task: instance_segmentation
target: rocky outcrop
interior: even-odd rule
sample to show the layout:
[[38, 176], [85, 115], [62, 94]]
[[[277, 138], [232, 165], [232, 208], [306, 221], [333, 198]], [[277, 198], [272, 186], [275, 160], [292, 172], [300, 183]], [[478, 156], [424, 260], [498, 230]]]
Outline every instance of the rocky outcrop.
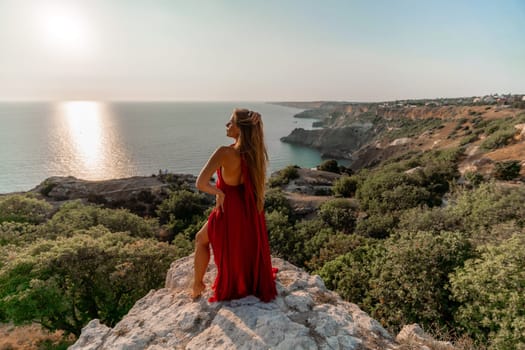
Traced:
[[518, 140], [525, 140], [525, 123], [521, 124], [517, 124], [514, 126], [518, 131], [519, 132], [518, 137], [517, 135]]
[[[336, 293], [327, 290], [319, 276], [313, 276], [280, 259], [273, 259], [274, 266], [278, 267], [277, 281], [278, 297], [270, 303], [263, 303], [253, 296], [233, 301], [209, 303], [210, 289], [206, 291], [205, 295], [196, 301], [190, 300], [188, 288], [192, 278], [193, 256], [174, 261], [167, 275], [165, 288], [151, 292], [137, 302], [125, 317], [113, 328], [106, 327], [97, 320], [92, 320], [83, 330], [81, 335], [70, 350], [107, 349], [149, 350], [172, 349], [378, 349], [396, 349], [397, 345], [392, 336], [378, 323], [355, 305], [344, 301]], [[216, 267], [211, 263], [206, 276], [206, 285], [210, 285], [216, 274]]]
[[352, 159], [352, 153], [372, 140], [375, 135], [374, 131], [370, 128], [368, 124], [361, 124], [352, 126], [339, 128], [329, 128], [313, 130], [307, 130], [300, 128], [294, 129], [291, 134], [280, 139], [284, 142], [315, 148], [320, 151], [323, 157], [327, 157], [341, 159]]
[[[331, 189], [335, 181], [341, 177], [341, 175], [331, 172], [304, 168], [297, 168], [297, 178], [291, 180], [281, 188], [286, 192], [293, 193], [297, 193], [309, 195], [325, 195], [331, 193]], [[277, 174], [275, 173], [271, 175]]]
[[194, 190], [195, 176], [182, 174], [171, 174], [159, 176], [142, 177], [138, 176], [127, 178], [96, 181], [87, 181], [70, 176], [66, 177], [52, 177], [47, 179], [30, 191], [43, 196], [43, 198], [55, 204], [64, 201], [79, 199], [87, 202], [99, 204], [111, 208], [126, 208], [135, 213], [144, 216], [152, 216], [157, 205], [169, 196], [169, 188], [186, 188]]

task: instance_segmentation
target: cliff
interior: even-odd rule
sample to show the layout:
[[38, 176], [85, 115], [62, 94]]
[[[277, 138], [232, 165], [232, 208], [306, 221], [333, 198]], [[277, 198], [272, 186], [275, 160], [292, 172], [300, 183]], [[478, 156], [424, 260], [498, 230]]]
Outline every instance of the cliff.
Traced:
[[[182, 349], [349, 349], [397, 349], [399, 345], [391, 335], [378, 323], [355, 305], [344, 301], [336, 293], [327, 290], [319, 276], [313, 276], [280, 259], [273, 259], [274, 266], [278, 267], [277, 281], [278, 297], [270, 303], [263, 303], [251, 296], [242, 299], [224, 302], [210, 303], [206, 300], [210, 295], [209, 288], [204, 296], [195, 301], [190, 299], [189, 294], [193, 265], [193, 256], [174, 261], [167, 275], [165, 288], [152, 291], [138, 301], [125, 317], [112, 329], [93, 319], [83, 330], [81, 335], [70, 350], [119, 349], [139, 350]], [[216, 268], [212, 262], [206, 276], [206, 285], [210, 285], [216, 274]], [[405, 330], [403, 336], [410, 338], [413, 331]], [[417, 346], [410, 349], [424, 349]]]
[[[193, 255], [174, 261], [167, 274], [165, 288], [153, 290], [137, 302], [125, 317], [112, 329], [95, 320], [88, 323], [76, 343], [68, 349], [73, 350], [120, 349], [136, 350], [185, 349], [351, 349], [361, 350], [370, 349], [378, 350], [399, 349], [454, 349], [449, 343], [439, 342], [431, 338], [417, 325], [406, 326], [395, 339], [376, 321], [354, 304], [343, 301], [336, 293], [327, 290], [319, 276], [312, 276], [282, 259], [272, 258], [273, 265], [279, 269], [277, 276], [277, 298], [269, 303], [263, 303], [253, 296], [231, 301], [212, 303], [206, 301], [211, 294], [209, 288], [201, 298], [193, 300], [188, 296], [193, 270]], [[217, 273], [212, 258], [204, 281], [209, 287]]]
[[285, 137], [281, 138], [281, 141], [314, 148], [320, 151], [323, 157], [337, 158], [342, 159], [352, 159], [352, 153], [356, 151], [372, 140], [375, 135], [371, 124], [360, 124], [339, 128], [330, 128], [311, 130], [307, 130], [300, 128], [293, 130], [291, 134]]
[[[491, 162], [525, 158], [525, 150], [523, 121], [525, 120], [525, 110], [507, 105], [474, 105], [433, 103], [418, 101], [416, 105], [406, 100], [405, 102], [372, 103], [358, 103], [326, 102], [316, 107], [297, 114], [296, 118], [319, 118], [324, 128], [311, 130], [296, 129], [289, 135], [280, 139], [285, 142], [313, 148], [319, 150], [323, 158], [348, 159], [352, 161], [351, 168], [355, 170], [372, 166], [392, 157], [399, 156], [408, 151], [414, 152], [465, 146], [467, 150], [466, 156], [459, 168], [480, 171], [491, 170], [477, 167], [475, 163], [482, 159], [486, 159]], [[512, 127], [516, 128], [513, 140], [507, 139], [505, 144], [500, 143], [496, 146], [480, 147], [488, 137], [495, 139], [503, 133], [512, 134]]]

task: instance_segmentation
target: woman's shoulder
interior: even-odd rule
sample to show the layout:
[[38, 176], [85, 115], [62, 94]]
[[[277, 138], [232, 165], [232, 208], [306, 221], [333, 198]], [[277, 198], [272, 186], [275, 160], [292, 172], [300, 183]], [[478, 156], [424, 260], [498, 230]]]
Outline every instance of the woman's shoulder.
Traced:
[[219, 146], [215, 152], [223, 156], [240, 156], [240, 152], [232, 146]]

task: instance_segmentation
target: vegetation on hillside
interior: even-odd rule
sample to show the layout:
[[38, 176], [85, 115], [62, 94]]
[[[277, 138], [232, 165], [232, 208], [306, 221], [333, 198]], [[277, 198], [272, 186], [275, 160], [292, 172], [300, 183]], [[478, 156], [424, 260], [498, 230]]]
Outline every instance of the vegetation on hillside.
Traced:
[[[525, 347], [525, 256], [522, 249], [525, 242], [525, 186], [505, 181], [520, 179], [521, 162], [517, 160], [494, 162], [494, 170], [490, 175], [467, 171], [462, 178], [457, 167], [465, 156], [463, 146], [476, 142], [484, 150], [495, 150], [515, 142], [515, 123], [525, 121], [525, 115], [495, 120], [484, 119], [475, 110], [470, 118], [458, 119], [453, 133], [460, 141], [458, 147], [427, 151], [408, 150], [397, 154], [376, 166], [352, 172], [333, 161], [325, 161], [318, 169], [341, 174], [332, 187], [332, 194], [308, 220], [296, 214], [281, 187], [300, 175], [297, 166], [286, 167], [270, 178], [265, 204], [267, 224], [272, 253], [322, 277], [328, 287], [338, 292], [344, 299], [357, 304], [391, 331], [396, 332], [405, 324], [417, 322], [427, 329], [471, 339], [477, 348], [502, 349], [517, 349]], [[125, 209], [112, 209], [71, 200], [57, 208], [31, 194], [0, 196], [0, 322], [28, 323], [37, 322], [49, 330], [59, 329], [78, 336], [89, 319], [98, 318], [110, 327], [116, 324], [135, 302], [151, 289], [162, 287], [170, 262], [192, 253], [194, 235], [205, 221], [212, 205], [210, 198], [177, 185], [165, 201], [157, 205], [152, 217], [141, 217]], [[388, 134], [390, 138], [414, 135], [428, 129], [442, 129], [441, 121], [430, 119], [419, 125], [411, 121], [400, 124]]]

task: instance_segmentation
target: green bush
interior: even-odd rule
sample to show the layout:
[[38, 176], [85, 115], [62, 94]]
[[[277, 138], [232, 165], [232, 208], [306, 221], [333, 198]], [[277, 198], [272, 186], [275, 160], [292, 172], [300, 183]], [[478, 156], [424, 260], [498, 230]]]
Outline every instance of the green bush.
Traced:
[[490, 344], [490, 349], [525, 349], [525, 295], [524, 291], [525, 281], [525, 235], [516, 235], [498, 245], [488, 245], [480, 248], [480, 258], [468, 260], [463, 268], [458, 269], [450, 276], [453, 299], [462, 304], [456, 313], [456, 320], [462, 328], [481, 343]]
[[332, 159], [322, 162], [318, 167], [317, 166], [318, 170], [326, 171], [339, 174], [340, 173], [340, 169], [337, 161], [333, 159]]
[[269, 186], [273, 188], [281, 186], [287, 184], [292, 180], [297, 179], [299, 176], [298, 169], [299, 167], [295, 165], [290, 165], [280, 170], [275, 174], [268, 179]]
[[332, 190], [335, 195], [345, 197], [351, 197], [356, 193], [358, 181], [356, 177], [352, 176], [343, 176], [336, 180], [333, 185]]
[[4, 222], [0, 224], [0, 246], [11, 244], [14, 245], [24, 245], [32, 242], [36, 240], [41, 237], [41, 232], [40, 228], [36, 225], [26, 223], [14, 222]]
[[289, 217], [283, 212], [275, 210], [266, 214], [266, 222], [269, 238], [269, 242], [272, 255], [280, 257], [289, 261], [296, 261], [293, 257], [296, 251], [295, 246], [297, 243], [295, 240], [295, 236], [293, 226], [289, 222]]
[[186, 238], [192, 240], [200, 227], [199, 227], [205, 218], [206, 211], [211, 205], [208, 199], [205, 195], [187, 190], [179, 190], [170, 193], [169, 197], [158, 206], [156, 212], [159, 218], [160, 224], [165, 226], [174, 235], [182, 233], [191, 226], [191, 229], [186, 233], [190, 235]]
[[383, 252], [383, 247], [382, 242], [370, 239], [360, 238], [361, 241], [348, 252], [328, 262], [317, 272], [323, 280], [326, 286], [330, 289], [336, 291], [340, 296], [346, 300], [359, 305], [367, 311], [371, 311], [369, 296], [371, 288], [370, 281], [372, 277], [371, 267], [378, 259]]
[[267, 191], [265, 195], [265, 211], [269, 213], [276, 211], [280, 212], [289, 217], [291, 217], [292, 213], [292, 209], [290, 203], [282, 190], [275, 188]]
[[416, 180], [412, 178], [407, 174], [394, 172], [377, 172], [366, 179], [358, 188], [356, 192], [356, 198], [358, 199], [362, 209], [372, 214], [383, 214], [388, 212], [406, 209], [431, 202], [431, 193], [426, 189], [418, 185]]
[[481, 143], [480, 148], [484, 150], [488, 151], [503, 147], [507, 145], [512, 141], [515, 134], [516, 134], [516, 130], [512, 127], [510, 127], [497, 131], [491, 134]]
[[373, 214], [365, 218], [359, 219], [355, 229], [355, 233], [361, 236], [373, 238], [384, 238], [388, 237], [395, 228], [397, 222], [397, 218], [389, 212], [384, 214]]
[[51, 214], [53, 208], [50, 204], [43, 200], [40, 200], [28, 194], [21, 195], [17, 194], [15, 195], [9, 195], [0, 197], [0, 223], [8, 221], [15, 222], [24, 222], [36, 224], [41, 223]]
[[478, 137], [478, 135], [474, 133], [475, 134], [470, 134], [467, 136], [461, 139], [459, 143], [461, 147], [462, 146], [463, 146], [470, 143], [477, 141]]
[[325, 223], [317, 219], [301, 221], [292, 226], [289, 221], [287, 216], [275, 211], [267, 215], [267, 225], [272, 253], [300, 267], [304, 267], [309, 260], [318, 253], [320, 248], [324, 243], [334, 232], [330, 227], [326, 227]]
[[411, 154], [399, 159], [387, 162], [380, 168], [363, 175], [357, 173], [356, 177], [359, 181], [356, 196], [360, 203], [362, 209], [371, 214], [383, 214], [388, 212], [402, 210], [423, 205], [433, 206], [440, 205], [444, 194], [449, 190], [449, 182], [458, 176], [457, 162], [462, 152], [458, 147], [444, 150], [427, 152], [420, 154]]
[[315, 271], [321, 269], [326, 263], [357, 248], [358, 246], [362, 245], [366, 242], [366, 238], [353, 234], [350, 235], [339, 232], [326, 237], [328, 238], [320, 244], [320, 247], [312, 257], [306, 264], [310, 271]]
[[459, 219], [462, 227], [466, 230], [475, 234], [474, 239], [492, 226], [496, 224], [514, 220], [521, 226], [525, 223], [525, 208], [522, 203], [525, 203], [525, 189], [517, 187], [507, 187], [492, 183], [484, 183], [474, 190], [459, 192], [452, 202], [455, 203], [446, 209], [452, 215]]
[[460, 233], [444, 232], [438, 235], [426, 232], [401, 232], [397, 235], [393, 236], [384, 241], [384, 254], [374, 263], [372, 276], [370, 282], [370, 295], [374, 301], [372, 316], [396, 331], [403, 325], [416, 322], [424, 327], [438, 324], [445, 327], [451, 325], [457, 304], [450, 300], [450, 293], [447, 288], [449, 274], [462, 265], [465, 260], [471, 256], [472, 249], [467, 239]]
[[347, 233], [354, 231], [357, 214], [357, 211], [354, 204], [347, 200], [341, 198], [339, 199], [334, 199], [324, 202], [319, 208], [318, 215], [324, 223], [325, 223], [335, 231], [341, 231]]
[[311, 220], [303, 220], [295, 224], [293, 228], [294, 232], [294, 241], [296, 242], [295, 246], [294, 259], [296, 264], [301, 267], [305, 266], [307, 261], [311, 260], [313, 256], [317, 254], [320, 248], [328, 238], [330, 236], [334, 234], [333, 228], [327, 226], [322, 220], [316, 219]]
[[61, 236], [71, 236], [76, 230], [85, 229], [99, 225], [106, 227], [112, 232], [122, 232], [127, 231], [131, 236], [138, 237], [155, 237], [159, 229], [157, 219], [144, 219], [126, 209], [110, 209], [102, 208], [92, 205], [85, 205], [78, 201], [74, 201], [63, 205], [56, 214], [42, 226], [42, 235], [46, 238], [53, 238]]
[[476, 187], [480, 185], [484, 180], [484, 178], [482, 174], [478, 172], [472, 171], [468, 171], [470, 172], [465, 172], [464, 176], [466, 181], [468, 181], [470, 185]]
[[510, 180], [514, 179], [519, 176], [521, 169], [521, 162], [518, 160], [508, 160], [510, 161], [497, 162], [495, 163], [494, 176], [496, 179], [503, 180]]
[[442, 231], [454, 231], [463, 229], [461, 220], [452, 212], [445, 208], [439, 207], [427, 208], [429, 207], [418, 207], [409, 209], [400, 213], [398, 225], [397, 225], [399, 229], [409, 231], [425, 231], [437, 234]]
[[128, 311], [139, 298], [143, 296], [151, 289], [162, 287], [169, 264], [178, 256], [176, 248], [167, 244], [154, 241], [134, 238], [124, 233], [113, 233], [100, 226], [88, 230], [80, 231], [71, 237], [61, 237], [54, 241], [41, 240], [23, 249], [0, 269], [0, 311], [8, 320], [18, 324], [36, 321], [49, 330], [60, 329], [78, 336], [82, 328], [92, 319], [97, 318], [109, 326], [115, 325]]

